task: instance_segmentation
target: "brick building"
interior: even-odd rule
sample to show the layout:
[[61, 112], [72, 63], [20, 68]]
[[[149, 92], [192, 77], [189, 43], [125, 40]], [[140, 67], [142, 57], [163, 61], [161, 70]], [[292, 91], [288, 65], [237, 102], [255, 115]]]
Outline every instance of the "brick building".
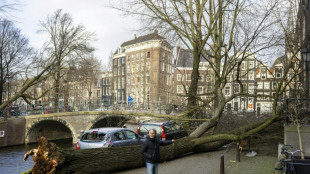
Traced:
[[122, 103], [128, 103], [128, 98], [133, 98], [132, 104], [147, 107], [156, 107], [159, 103], [163, 105], [170, 102], [170, 90], [172, 82], [172, 48], [165, 38], [158, 34], [157, 29], [153, 33], [138, 37], [136, 37], [132, 40], [125, 42], [121, 45], [113, 56], [113, 67], [114, 95], [116, 95], [116, 101], [122, 101]]

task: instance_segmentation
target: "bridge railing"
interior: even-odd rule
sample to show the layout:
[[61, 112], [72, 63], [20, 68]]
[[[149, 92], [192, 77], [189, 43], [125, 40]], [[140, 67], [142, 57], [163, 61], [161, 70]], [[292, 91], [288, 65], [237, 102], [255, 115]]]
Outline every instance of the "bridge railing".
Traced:
[[[149, 112], [161, 114], [176, 114], [180, 113], [184, 110], [185, 106], [168, 104], [155, 103], [141, 104], [135, 103], [133, 102], [128, 104], [124, 102], [117, 102], [119, 103], [109, 104], [97, 104], [75, 105], [70, 105], [66, 107], [62, 106], [60, 106], [57, 108], [52, 107], [48, 106], [36, 105], [25, 105], [17, 107], [17, 111], [15, 115], [14, 113], [14, 116], [23, 116], [41, 114], [46, 114], [62, 112], [67, 112], [90, 111], [95, 111], [118, 110], [130, 111], [143, 112]], [[2, 115], [0, 112], [0, 117], [4, 115], [6, 111], [5, 109], [2, 113]]]

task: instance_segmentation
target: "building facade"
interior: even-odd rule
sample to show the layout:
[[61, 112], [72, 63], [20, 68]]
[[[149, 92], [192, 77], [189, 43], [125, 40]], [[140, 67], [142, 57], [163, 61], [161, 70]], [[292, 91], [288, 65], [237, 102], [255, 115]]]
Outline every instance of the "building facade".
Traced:
[[117, 97], [116, 101], [120, 100], [124, 103], [132, 105], [139, 106], [146, 108], [155, 107], [159, 105], [163, 105], [170, 102], [170, 90], [172, 82], [172, 47], [166, 40], [166, 39], [158, 34], [157, 29], [153, 33], [138, 37], [132, 40], [123, 43], [113, 57], [113, 79], [114, 83], [113, 87]]

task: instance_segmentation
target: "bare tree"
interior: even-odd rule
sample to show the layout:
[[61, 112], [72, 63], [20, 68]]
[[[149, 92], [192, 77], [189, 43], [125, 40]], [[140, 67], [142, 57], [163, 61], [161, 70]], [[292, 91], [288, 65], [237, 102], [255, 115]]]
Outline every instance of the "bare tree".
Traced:
[[97, 82], [100, 77], [101, 73], [101, 64], [99, 60], [92, 56], [88, 57], [86, 57], [82, 59], [78, 62], [79, 66], [79, 72], [80, 72], [78, 76], [79, 76], [80, 85], [82, 86], [82, 89], [86, 89], [88, 94], [88, 108], [90, 111], [92, 94], [93, 93], [92, 89], [94, 88], [95, 82]]
[[[21, 35], [20, 30], [14, 27], [12, 22], [5, 19], [4, 18], [0, 24], [0, 97], [2, 100], [3, 96], [2, 95], [5, 87], [4, 86], [6, 82], [6, 76], [17, 78], [17, 75], [21, 74], [24, 70], [26, 64], [29, 63], [31, 54], [33, 53], [31, 48], [28, 45], [28, 39]], [[2, 103], [1, 99], [0, 106]]]
[[57, 61], [57, 65], [55, 69], [54, 82], [55, 82], [54, 101], [55, 111], [59, 107], [59, 103], [61, 78], [67, 71], [67, 61], [70, 59], [76, 59], [82, 57], [83, 55], [91, 53], [94, 49], [89, 46], [89, 41], [94, 37], [94, 33], [87, 32], [84, 26], [80, 25], [74, 26], [72, 17], [67, 13], [63, 13], [62, 10], [58, 10], [53, 14], [48, 16], [45, 21], [41, 21], [42, 31], [49, 35], [49, 41], [45, 43], [49, 49], [48, 53], [50, 57], [54, 57]]

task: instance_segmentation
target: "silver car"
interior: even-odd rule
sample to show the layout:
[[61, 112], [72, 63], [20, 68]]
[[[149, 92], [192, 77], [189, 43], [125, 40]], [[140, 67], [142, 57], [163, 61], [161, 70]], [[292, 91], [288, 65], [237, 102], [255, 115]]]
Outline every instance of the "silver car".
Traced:
[[111, 127], [109, 128], [97, 128], [89, 130], [83, 133], [83, 134], [81, 138], [76, 144], [76, 148], [79, 149], [100, 148], [112, 147], [121, 146], [129, 146], [136, 145], [140, 144], [140, 136], [131, 130], [126, 128], [115, 128]]

